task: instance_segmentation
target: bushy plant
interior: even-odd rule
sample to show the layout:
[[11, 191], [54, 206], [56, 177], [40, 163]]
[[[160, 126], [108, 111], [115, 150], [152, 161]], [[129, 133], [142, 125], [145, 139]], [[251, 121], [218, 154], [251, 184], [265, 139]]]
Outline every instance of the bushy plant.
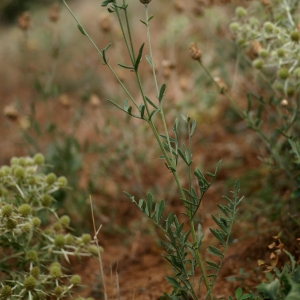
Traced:
[[101, 248], [97, 247], [89, 234], [78, 236], [72, 235], [70, 224], [72, 219], [67, 215], [58, 216], [56, 202], [53, 193], [61, 189], [66, 189], [68, 184], [67, 180], [64, 176], [58, 177], [53, 173], [43, 174], [40, 169], [45, 165], [43, 154], [37, 154], [33, 157], [12, 157], [10, 166], [1, 166], [0, 171], [0, 247], [1, 258], [0, 263], [1, 299], [19, 299], [20, 297], [30, 299], [44, 299], [51, 297], [58, 299], [71, 295], [75, 287], [81, 285], [81, 279], [79, 275], [66, 274], [63, 261], [70, 262], [70, 257], [86, 257], [97, 256]]
[[[188, 146], [180, 142], [179, 135], [179, 118], [175, 119], [171, 134], [165, 116], [164, 107], [166, 84], [159, 86], [157, 81], [150, 37], [150, 22], [154, 16], [149, 17], [148, 6], [149, 0], [140, 1], [145, 5], [145, 20], [140, 22], [145, 25], [148, 39], [149, 55], [144, 56], [152, 69], [154, 85], [157, 99], [150, 99], [146, 94], [140, 72], [140, 67], [144, 54], [145, 44], [141, 45], [137, 52], [134, 45], [128, 14], [128, 6], [124, 0], [119, 4], [114, 0], [106, 0], [101, 4], [111, 13], [115, 13], [122, 32], [130, 61], [130, 65], [118, 64], [121, 68], [134, 72], [142, 101], [135, 99], [113, 69], [107, 54], [111, 44], [100, 50], [77, 19], [65, 1], [63, 1], [77, 22], [79, 31], [89, 39], [103, 59], [103, 63], [107, 66], [116, 78], [127, 95], [123, 105], [109, 100], [114, 105], [129, 116], [146, 123], [149, 127], [161, 151], [161, 158], [164, 162], [166, 168], [172, 174], [178, 189], [178, 197], [182, 202], [182, 208], [181, 212], [185, 217], [187, 221], [181, 221], [181, 216], [173, 212], [166, 214], [165, 209], [165, 200], [155, 201], [152, 194], [148, 193], [145, 200], [136, 201], [134, 196], [126, 193], [131, 200], [165, 235], [165, 239], [161, 243], [167, 254], [164, 256], [174, 270], [174, 275], [165, 277], [173, 289], [171, 293], [164, 296], [170, 299], [197, 299], [204, 294], [206, 298], [213, 299], [213, 288], [224, 260], [237, 208], [242, 199], [239, 195], [239, 181], [235, 186], [231, 198], [225, 197], [226, 205], [217, 204], [220, 211], [219, 216], [211, 215], [217, 227], [209, 229], [218, 241], [219, 247], [209, 246], [207, 250], [215, 259], [205, 260], [200, 252], [202, 243], [203, 233], [200, 224], [195, 224], [195, 217], [205, 194], [210, 187], [217, 175], [220, 166], [219, 162], [214, 174], [209, 172], [205, 174], [197, 167], [193, 169], [192, 139], [196, 126], [196, 121], [187, 116], [182, 115], [188, 134]], [[181, 163], [185, 166], [188, 185], [184, 187], [183, 180], [179, 173], [179, 167]], [[198, 61], [201, 57], [201, 52], [196, 48], [192, 48], [192, 57]], [[252, 296], [247, 294], [242, 298], [238, 290], [238, 299], [246, 299]], [[202, 282], [206, 290], [202, 292]]]

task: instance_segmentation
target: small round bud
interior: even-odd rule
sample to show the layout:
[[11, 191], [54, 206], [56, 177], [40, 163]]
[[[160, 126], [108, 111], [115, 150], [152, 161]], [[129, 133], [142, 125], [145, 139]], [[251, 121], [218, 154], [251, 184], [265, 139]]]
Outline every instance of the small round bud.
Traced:
[[71, 234], [67, 234], [65, 237], [65, 241], [67, 245], [71, 245], [74, 244], [74, 238]]
[[286, 68], [282, 68], [278, 70], [277, 74], [280, 79], [286, 80], [289, 76], [289, 70]]
[[31, 221], [32, 225], [36, 228], [40, 227], [41, 221], [38, 217], [34, 217]]
[[26, 254], [26, 255], [25, 259], [30, 262], [37, 262], [38, 260], [38, 255], [36, 251], [34, 250], [29, 250]]
[[34, 287], [35, 289], [37, 283], [35, 278], [32, 276], [30, 276], [26, 278], [23, 283], [25, 289], [30, 291], [33, 290], [34, 290]]
[[11, 297], [12, 295], [12, 290], [10, 286], [7, 285], [3, 286], [3, 287], [1, 291], [1, 297], [0, 297], [1, 299], [5, 299], [5, 300]]
[[261, 49], [258, 54], [261, 58], [265, 58], [264, 59], [268, 57], [268, 51], [265, 49]]
[[57, 179], [56, 175], [53, 173], [49, 173], [46, 177], [46, 178], [45, 180], [48, 185], [50, 185], [54, 183], [55, 183], [55, 182]]
[[230, 24], [230, 29], [235, 32], [237, 32], [239, 30], [240, 26], [241, 25], [237, 22], [234, 22]]
[[298, 80], [300, 77], [300, 67], [299, 67], [295, 69], [294, 69], [293, 73], [296, 77]]
[[82, 242], [85, 244], [89, 244], [91, 241], [91, 235], [89, 234], [83, 234], [81, 237]]
[[62, 176], [57, 179], [57, 183], [59, 186], [60, 187], [66, 187], [68, 183], [68, 181], [66, 177]]
[[6, 228], [10, 230], [15, 229], [17, 227], [17, 223], [16, 221], [12, 219], [8, 219], [6, 224]]
[[53, 265], [55, 266], [51, 266], [50, 269], [50, 275], [55, 278], [58, 278], [62, 276], [61, 268], [59, 266]]
[[1, 210], [1, 213], [3, 217], [9, 218], [12, 214], [13, 210], [11, 205], [7, 204], [8, 205], [4, 205]]
[[293, 42], [299, 42], [300, 38], [300, 34], [299, 31], [295, 30], [290, 33], [290, 37]]
[[38, 153], [33, 157], [33, 160], [34, 164], [39, 165], [40, 165], [44, 164], [45, 159], [43, 155], [44, 154]]
[[291, 86], [289, 86], [286, 91], [286, 95], [289, 97], [292, 97], [294, 95], [295, 91], [295, 89]]
[[256, 59], [252, 62], [252, 66], [257, 69], [259, 70], [263, 68], [264, 64], [264, 62], [260, 59]]
[[4, 196], [3, 197], [7, 196], [9, 192], [8, 191], [6, 188], [2, 187], [0, 187], [0, 196]]
[[31, 213], [31, 206], [28, 204], [24, 204], [22, 205], [18, 208], [18, 212], [20, 213], [22, 217], [28, 217]]
[[2, 171], [4, 175], [10, 175], [11, 173], [11, 168], [7, 166], [2, 166], [0, 170]]
[[64, 247], [65, 243], [65, 239], [64, 235], [60, 234], [56, 236], [54, 240], [54, 245], [59, 248], [60, 248]]
[[202, 53], [197, 44], [195, 43], [191, 43], [189, 47], [189, 49], [190, 55], [192, 59], [197, 61], [201, 61]]
[[28, 167], [26, 170], [28, 174], [32, 175], [35, 174], [36, 170], [35, 167]]
[[65, 215], [61, 217], [59, 221], [64, 227], [68, 227], [70, 223], [70, 217], [66, 215]]
[[24, 168], [19, 166], [20, 167], [16, 167], [16, 169], [14, 171], [14, 176], [17, 178], [21, 179], [25, 178], [25, 172]]
[[63, 287], [59, 286], [56, 286], [54, 290], [54, 294], [58, 297], [60, 297], [62, 295], [64, 291]]
[[61, 264], [58, 262], [53, 262], [52, 264], [51, 262], [50, 268], [55, 267], [57, 267], [61, 268]]
[[258, 19], [254, 17], [251, 17], [249, 21], [249, 22], [252, 26], [256, 26], [260, 24], [258, 23], [260, 23]]
[[247, 11], [242, 7], [237, 7], [235, 11], [236, 16], [240, 18], [245, 17], [247, 15]]
[[53, 229], [57, 232], [61, 230], [62, 228], [62, 224], [60, 222], [56, 222], [53, 226]]
[[263, 26], [265, 31], [268, 33], [272, 33], [274, 29], [274, 25], [270, 22], [265, 22]]
[[19, 157], [19, 165], [23, 167], [27, 166], [26, 165], [26, 161], [25, 157], [21, 157], [20, 159]]
[[18, 165], [19, 163], [19, 159], [16, 157], [12, 157], [10, 161], [10, 164], [13, 165]]
[[285, 55], [285, 50], [281, 48], [277, 49], [277, 55], [278, 57], [283, 58]]
[[37, 267], [33, 267], [30, 271], [30, 276], [31, 274], [34, 278], [38, 279], [40, 275], [40, 271], [39, 267], [35, 266]]
[[22, 233], [27, 234], [29, 234], [31, 232], [32, 226], [30, 223], [25, 223], [24, 225], [23, 223], [22, 229], [21, 227]]
[[99, 250], [101, 254], [103, 252], [103, 248], [102, 247], [98, 247], [94, 245], [90, 245], [88, 248], [88, 252], [94, 256], [98, 256], [98, 252]]
[[52, 203], [53, 198], [48, 194], [45, 194], [42, 196], [41, 203], [44, 207], [49, 207]]
[[79, 275], [75, 275], [73, 276], [72, 276], [70, 280], [71, 284], [75, 285], [79, 285], [81, 282], [81, 277]]

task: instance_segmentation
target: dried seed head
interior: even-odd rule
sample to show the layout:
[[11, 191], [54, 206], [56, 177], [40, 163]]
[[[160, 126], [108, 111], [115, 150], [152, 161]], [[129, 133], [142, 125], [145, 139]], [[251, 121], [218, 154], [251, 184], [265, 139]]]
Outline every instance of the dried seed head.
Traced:
[[196, 60], [200, 62], [201, 61], [202, 53], [200, 49], [199, 49], [197, 44], [195, 43], [191, 43], [189, 49], [190, 55], [193, 60]]
[[247, 55], [252, 59], [257, 58], [259, 54], [259, 53], [263, 48], [260, 43], [261, 42], [256, 41], [252, 41], [254, 42], [251, 42], [249, 50], [247, 51]]
[[184, 2], [181, 0], [176, 0], [174, 3], [174, 7], [176, 11], [180, 13], [183, 12], [184, 8]]
[[103, 32], [109, 32], [111, 30], [112, 26], [111, 20], [109, 15], [105, 14], [101, 14], [99, 17], [99, 23], [100, 27]]
[[152, 1], [150, 0], [140, 0], [141, 3], [146, 5], [150, 3]]
[[49, 17], [50, 21], [55, 22], [57, 22], [59, 18], [59, 5], [56, 3], [52, 5], [49, 12]]
[[222, 93], [227, 91], [228, 89], [228, 87], [224, 81], [219, 77], [215, 77], [214, 79], [215, 81], [218, 85], [220, 89], [221, 94]]
[[29, 117], [25, 116], [21, 116], [23, 117], [20, 117], [18, 124], [19, 124], [20, 129], [25, 131], [29, 129], [31, 125], [31, 123]]
[[202, 6], [196, 5], [198, 6], [194, 6], [192, 9], [192, 13], [196, 16], [202, 16], [204, 12], [204, 10]]
[[181, 77], [179, 81], [179, 84], [182, 91], [187, 91], [189, 87], [188, 80], [186, 77]]
[[90, 97], [89, 102], [92, 107], [95, 108], [99, 107], [100, 103], [100, 99], [99, 98], [96, 94], [92, 94]]
[[23, 12], [18, 18], [18, 24], [19, 28], [25, 31], [27, 31], [30, 25], [30, 22], [31, 18], [29, 13], [27, 12]]
[[5, 106], [3, 112], [5, 116], [11, 120], [13, 120], [13, 121], [18, 119], [19, 115], [19, 114], [16, 108], [12, 105], [7, 105], [9, 106]]
[[59, 101], [65, 108], [69, 108], [70, 107], [70, 103], [69, 96], [66, 94], [61, 94], [59, 97]]

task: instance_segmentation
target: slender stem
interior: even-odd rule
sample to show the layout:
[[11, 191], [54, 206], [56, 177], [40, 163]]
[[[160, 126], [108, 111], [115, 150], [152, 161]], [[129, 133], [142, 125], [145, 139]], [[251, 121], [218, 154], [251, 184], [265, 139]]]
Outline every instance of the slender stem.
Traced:
[[[128, 41], [124, 28], [120, 15], [119, 10], [116, 6], [115, 10], [118, 18], [119, 23], [122, 33], [126, 46], [127, 50], [131, 60], [133, 66], [135, 62], [135, 60], [134, 55], [132, 51], [133, 51], [133, 47], [131, 50], [128, 43]], [[126, 9], [125, 10], [126, 12]]]
[[[127, 13], [127, 9], [124, 9], [125, 13], [126, 24], [129, 38], [132, 54], [133, 59], [135, 62], [135, 54], [134, 50], [133, 41], [130, 28], [128, 15]], [[123, 5], [126, 6], [126, 2], [127, 1], [123, 0]]]
[[[154, 81], [156, 89], [157, 97], [158, 99], [159, 95], [159, 91], [157, 79], [155, 70], [155, 66], [153, 58], [152, 49], [151, 39], [149, 21], [148, 5], [147, 4], [145, 5], [146, 21], [147, 35], [149, 51], [153, 76]], [[161, 100], [159, 105], [160, 109], [160, 113], [164, 128], [165, 134], [167, 138], [167, 141], [170, 152], [171, 159], [171, 163], [170, 165], [174, 168], [176, 167], [176, 163], [173, 152], [172, 151], [171, 144], [166, 122], [162, 104]]]

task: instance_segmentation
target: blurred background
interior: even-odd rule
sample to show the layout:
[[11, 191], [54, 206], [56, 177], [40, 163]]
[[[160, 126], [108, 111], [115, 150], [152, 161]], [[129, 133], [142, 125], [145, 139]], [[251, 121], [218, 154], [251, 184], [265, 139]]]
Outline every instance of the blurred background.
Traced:
[[[168, 287], [163, 278], [166, 271], [160, 256], [159, 233], [132, 204], [122, 191], [126, 191], [138, 198], [145, 198], [147, 191], [152, 191], [156, 200], [165, 199], [172, 210], [180, 212], [180, 202], [172, 176], [158, 157], [160, 153], [148, 127], [139, 120], [129, 118], [106, 100], [110, 99], [122, 105], [126, 96], [93, 47], [78, 29], [74, 20], [61, 1], [0, 0], [0, 107], [1, 165], [8, 164], [12, 156], [32, 155], [38, 152], [44, 153], [49, 166], [47, 170], [68, 177], [70, 191], [56, 195], [60, 212], [72, 215], [72, 225], [79, 233], [91, 229], [89, 195], [93, 197], [97, 224], [102, 224], [100, 243], [105, 248], [104, 262], [108, 271], [118, 267], [121, 290], [125, 299], [132, 299], [132, 293], [136, 288], [136, 299], [157, 299]], [[221, 171], [216, 182], [205, 199], [197, 220], [206, 228], [211, 225], [210, 214], [215, 211], [216, 203], [222, 202], [221, 194], [228, 195], [237, 179], [241, 179], [242, 194], [246, 196], [233, 237], [232, 253], [225, 265], [220, 284], [220, 294], [230, 294], [238, 284], [249, 290], [262, 278], [248, 275], [257, 272], [256, 260], [267, 255], [265, 239], [277, 234], [286, 220], [281, 218], [284, 200], [290, 196], [289, 184], [279, 171], [262, 162], [268, 155], [266, 148], [254, 132], [248, 129], [247, 124], [238, 114], [197, 63], [189, 57], [189, 44], [196, 41], [202, 52], [202, 60], [220, 86], [229, 92], [242, 109], [247, 108], [247, 91], [263, 96], [266, 87], [257, 77], [248, 60], [238, 57], [238, 47], [228, 26], [235, 17], [235, 7], [253, 5], [256, 9], [260, 4], [247, 1], [153, 0], [149, 5], [150, 15], [155, 15], [151, 23], [151, 37], [159, 84], [167, 83], [164, 107], [169, 127], [173, 126], [176, 117], [180, 118], [180, 139], [187, 144], [187, 131], [180, 114], [196, 119], [197, 127], [193, 142], [193, 162], [204, 171], [214, 172], [217, 162], [222, 159]], [[108, 13], [99, 0], [72, 0], [67, 2], [100, 50], [112, 43], [107, 55], [117, 74], [137, 100], [142, 101], [132, 72], [119, 67], [117, 63], [130, 64], [115, 14]], [[138, 1], [133, 0], [128, 4], [133, 38], [136, 51], [146, 39], [145, 26], [139, 21], [145, 19], [144, 6]], [[155, 102], [156, 96], [150, 67], [143, 58], [140, 71], [147, 96]], [[82, 271], [87, 281], [95, 282], [88, 293], [97, 297], [101, 288], [96, 267], [91, 261]], [[212, 236], [207, 230], [204, 243], [211, 243]], [[184, 185], [188, 182], [182, 167], [182, 178]], [[116, 283], [110, 279], [112, 294]], [[142, 276], [145, 269], [149, 270], [149, 276]], [[150, 54], [146, 46], [144, 54]]]

